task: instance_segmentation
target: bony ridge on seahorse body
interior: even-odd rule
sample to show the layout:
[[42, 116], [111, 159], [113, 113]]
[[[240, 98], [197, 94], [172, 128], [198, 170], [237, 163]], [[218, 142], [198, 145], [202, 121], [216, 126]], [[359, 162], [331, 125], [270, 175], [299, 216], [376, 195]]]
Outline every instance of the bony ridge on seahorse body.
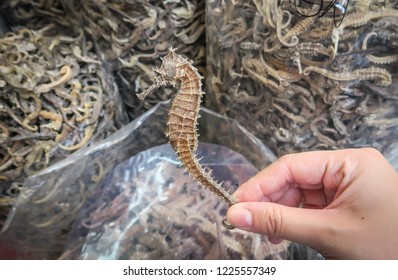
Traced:
[[[203, 186], [225, 201], [228, 207], [235, 203], [233, 197], [217, 182], [206, 172], [197, 159], [196, 152], [198, 144], [197, 121], [199, 114], [201, 98], [204, 93], [201, 88], [202, 84], [201, 79], [203, 78], [198, 72], [193, 63], [182, 56], [175, 53], [175, 49], [170, 48], [168, 54], [161, 58], [162, 62], [161, 67], [153, 69], [156, 73], [152, 84], [148, 89], [136, 95], [141, 101], [148, 95], [152, 93], [162, 86], [171, 85], [175, 87], [179, 84], [179, 89], [177, 93], [173, 98], [168, 112], [166, 136], [182, 163], [190, 174]], [[224, 227], [228, 229], [233, 229], [234, 227], [223, 220]]]

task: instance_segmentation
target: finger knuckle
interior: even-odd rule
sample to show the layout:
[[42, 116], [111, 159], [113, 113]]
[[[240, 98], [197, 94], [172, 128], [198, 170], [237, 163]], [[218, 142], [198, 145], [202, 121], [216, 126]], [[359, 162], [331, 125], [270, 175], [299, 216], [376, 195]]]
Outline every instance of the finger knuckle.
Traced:
[[383, 158], [383, 157], [382, 153], [378, 150], [374, 148], [370, 147], [366, 147], [368, 148], [363, 148], [361, 151], [367, 155], [372, 157], [376, 157]]
[[291, 159], [291, 154], [286, 154], [284, 155], [279, 158], [278, 158], [276, 162], [279, 164], [285, 165], [288, 161], [289, 163], [290, 157]]

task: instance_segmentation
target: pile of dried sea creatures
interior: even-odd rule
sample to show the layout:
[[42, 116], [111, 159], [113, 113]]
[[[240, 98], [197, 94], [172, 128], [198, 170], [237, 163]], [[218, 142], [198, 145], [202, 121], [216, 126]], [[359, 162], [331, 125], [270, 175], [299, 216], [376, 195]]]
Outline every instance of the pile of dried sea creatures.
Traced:
[[144, 90], [151, 82], [153, 76], [152, 69], [160, 58], [166, 54], [169, 47], [177, 48], [179, 53], [191, 59], [200, 72], [204, 76], [206, 55], [205, 42], [205, 1], [195, 0], [157, 0], [153, 1], [143, 0], [122, 1], [118, 0], [97, 1], [91, 0], [80, 1], [72, 0], [31, 1], [27, 0], [10, 0], [4, 8], [7, 12], [7, 19], [14, 24], [23, 25], [33, 29], [43, 28], [50, 22], [55, 23], [63, 28], [70, 28], [82, 30], [96, 43], [96, 50], [108, 63], [107, 65], [117, 81], [123, 101], [126, 106], [130, 118], [134, 118], [141, 114], [160, 100], [169, 100], [172, 94], [171, 90], [159, 90], [156, 95], [141, 104], [134, 94]]
[[112, 80], [94, 51], [92, 41], [86, 40], [83, 33], [59, 35], [54, 35], [55, 27], [51, 24], [37, 31], [22, 28], [15, 32], [10, 32], [0, 39], [0, 155], [0, 205], [12, 204], [14, 196], [22, 185], [23, 179], [47, 167], [83, 146], [103, 139], [121, 127], [123, 118], [118, 106], [118, 98], [117, 91]]
[[312, 150], [372, 146], [378, 149], [388, 157], [397, 152], [398, 115], [398, 0], [314, 1], [268, 1], [264, 0], [238, 1], [209, 0], [207, 8], [207, 89], [206, 104], [214, 110], [236, 119], [254, 133], [279, 157], [288, 153]]
[[[141, 103], [134, 95], [150, 84], [152, 77], [152, 68], [159, 57], [165, 54], [170, 46], [177, 47], [180, 53], [185, 54], [194, 60], [200, 71], [204, 71], [205, 49], [204, 1], [103, 1], [81, 1], [65, 0], [43, 1], [11, 0], [3, 3], [0, 10], [11, 30], [0, 40], [0, 87], [2, 91], [0, 98], [0, 156], [0, 206], [11, 205], [23, 179], [48, 166], [84, 145], [104, 138], [126, 123], [126, 114], [132, 120], [160, 101], [169, 99], [173, 93], [171, 89], [165, 89]], [[9, 211], [0, 211], [3, 216]]]

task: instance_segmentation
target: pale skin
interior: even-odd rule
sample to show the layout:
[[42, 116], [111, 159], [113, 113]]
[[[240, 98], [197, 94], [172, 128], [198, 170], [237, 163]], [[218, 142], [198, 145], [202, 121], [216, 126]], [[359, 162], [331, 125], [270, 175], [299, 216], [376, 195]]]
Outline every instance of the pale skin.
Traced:
[[284, 239], [304, 244], [316, 250], [329, 259], [398, 259], [398, 173], [377, 150], [369, 148], [332, 151], [321, 151], [301, 153], [284, 156], [240, 186], [234, 194], [237, 203], [228, 209], [227, 218], [230, 223], [238, 228], [261, 234], [266, 234], [271, 242], [277, 243]]

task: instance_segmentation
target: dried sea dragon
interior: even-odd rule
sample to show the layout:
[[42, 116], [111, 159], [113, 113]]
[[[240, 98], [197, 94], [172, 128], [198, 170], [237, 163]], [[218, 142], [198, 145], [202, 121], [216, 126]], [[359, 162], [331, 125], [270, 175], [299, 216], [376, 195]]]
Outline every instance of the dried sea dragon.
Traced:
[[[201, 98], [204, 93], [201, 88], [202, 84], [201, 81], [202, 77], [194, 66], [192, 62], [180, 55], [175, 53], [175, 49], [170, 48], [168, 54], [161, 58], [163, 64], [158, 68], [153, 69], [156, 73], [151, 86], [136, 96], [141, 100], [162, 86], [172, 85], [176, 88], [179, 83], [179, 90], [173, 98], [169, 109], [166, 134], [172, 147], [187, 170], [200, 184], [224, 200], [228, 206], [234, 205], [234, 200], [230, 194], [217, 182], [211, 177], [210, 173], [206, 172], [200, 164], [196, 154], [198, 144], [197, 121], [199, 114]], [[228, 229], [233, 229], [234, 227], [223, 220], [224, 227]]]

